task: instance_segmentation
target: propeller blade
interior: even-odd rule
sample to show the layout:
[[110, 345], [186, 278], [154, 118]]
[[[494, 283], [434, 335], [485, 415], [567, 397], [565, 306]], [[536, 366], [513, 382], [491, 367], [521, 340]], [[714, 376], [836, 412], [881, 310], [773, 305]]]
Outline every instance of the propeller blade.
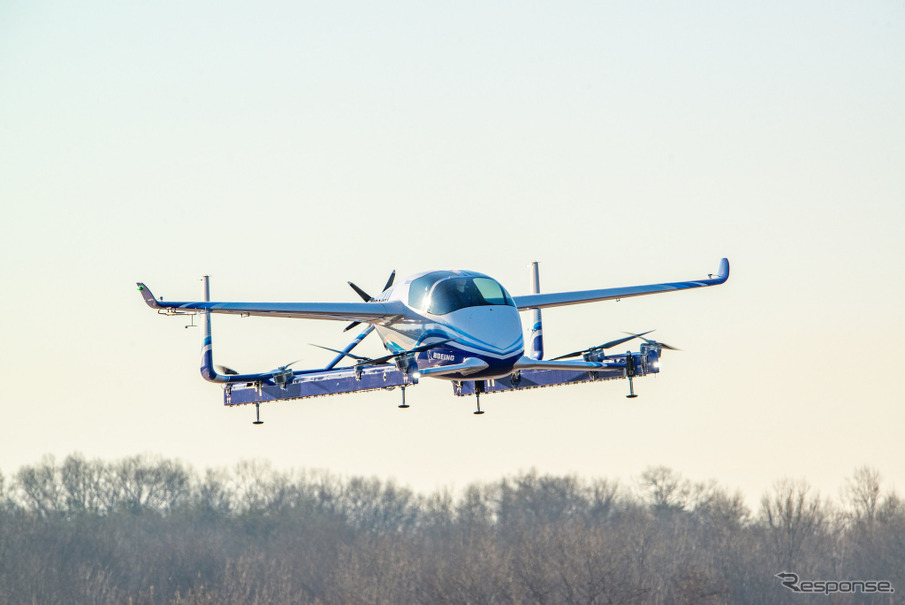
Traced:
[[[374, 299], [369, 294], [349, 280], [348, 284], [365, 302], [369, 302]], [[392, 287], [396, 273], [395, 269], [393, 270], [381, 293]], [[351, 323], [345, 327], [343, 331], [348, 331], [358, 326], [361, 322], [356, 321]]]
[[395, 276], [397, 271], [393, 270], [381, 293], [385, 291], [391, 287], [394, 281]]
[[459, 339], [457, 338], [449, 338], [447, 339], [428, 344], [418, 346], [408, 350], [397, 353], [390, 354], [382, 357], [371, 360], [369, 363], [378, 364], [384, 363], [391, 359], [409, 354], [422, 352], [436, 347], [451, 341]]
[[355, 284], [349, 280], [348, 285], [366, 302], [370, 302], [372, 299], [372, 297], [359, 287]]
[[309, 343], [310, 345], [352, 358], [359, 360], [363, 362], [369, 362], [373, 361], [371, 358], [360, 356], [350, 353], [324, 346], [312, 343]]
[[649, 344], [655, 344], [659, 346], [664, 349], [677, 351], [681, 351], [681, 349], [672, 346], [662, 342], [646, 339], [642, 339]]
[[629, 341], [635, 338], [643, 338], [643, 336], [650, 333], [654, 331], [653, 329], [648, 331], [636, 334], [626, 332], [629, 336], [608, 342], [600, 346], [605, 349], [613, 347], [618, 345]]
[[665, 343], [661, 342], [651, 339], [643, 338], [643, 335], [650, 332], [646, 332], [636, 335], [636, 336], [640, 338], [649, 344], [654, 344], [658, 345], [663, 348], [669, 350], [681, 351], [681, 349], [672, 346]]
[[643, 338], [643, 336], [654, 331], [654, 330], [648, 331], [636, 334], [626, 332], [629, 336], [610, 341], [600, 345], [553, 358], [552, 361], [583, 355], [595, 349], [608, 349], [619, 345], [629, 341], [635, 338]]
[[581, 355], [589, 351], [589, 349], [585, 349], [587, 350], [578, 351], [563, 355], [558, 356], [551, 359], [553, 361], [574, 357]]

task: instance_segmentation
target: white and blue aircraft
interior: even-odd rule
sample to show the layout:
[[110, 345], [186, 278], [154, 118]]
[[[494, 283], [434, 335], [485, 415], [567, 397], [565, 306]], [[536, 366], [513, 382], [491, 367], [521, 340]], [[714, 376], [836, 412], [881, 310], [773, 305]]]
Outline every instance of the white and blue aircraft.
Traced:
[[[455, 396], [476, 395], [476, 414], [481, 414], [480, 394], [621, 378], [629, 380], [629, 397], [635, 397], [632, 378], [658, 372], [661, 350], [674, 348], [646, 337], [649, 332], [628, 335], [587, 349], [544, 360], [541, 309], [712, 286], [724, 283], [729, 278], [729, 262], [723, 257], [717, 275], [698, 280], [558, 293], [540, 293], [537, 263], [531, 264], [532, 294], [512, 297], [499, 282], [481, 273], [459, 270], [442, 270], [415, 274], [394, 285], [394, 271], [381, 293], [374, 298], [349, 281], [364, 302], [211, 302], [208, 276], [204, 276], [204, 300], [196, 302], [165, 302], [156, 298], [142, 282], [137, 284], [147, 305], [165, 315], [201, 314], [204, 320], [201, 373], [206, 380], [223, 384], [225, 405], [256, 404], [256, 424], [260, 424], [260, 402], [402, 387], [402, 407], [406, 407], [405, 387], [417, 384], [422, 376], [452, 381]], [[342, 350], [328, 349], [338, 354], [324, 369], [292, 370], [289, 364], [267, 372], [244, 374], [213, 364], [210, 314], [315, 319], [352, 322], [346, 330], [365, 323], [367, 327]], [[389, 354], [375, 359], [353, 354], [352, 350], [374, 330]], [[637, 353], [606, 354], [606, 350], [637, 338], [644, 341]], [[526, 347], [519, 311], [532, 310], [532, 322]], [[337, 367], [345, 357], [355, 361], [352, 365]]]

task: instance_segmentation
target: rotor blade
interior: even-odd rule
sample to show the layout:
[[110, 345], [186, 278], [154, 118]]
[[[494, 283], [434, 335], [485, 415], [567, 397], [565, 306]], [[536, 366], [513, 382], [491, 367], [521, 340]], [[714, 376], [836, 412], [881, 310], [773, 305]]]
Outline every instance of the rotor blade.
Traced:
[[[370, 295], [355, 284], [350, 281], [348, 283], [365, 302], [369, 302], [374, 299]], [[396, 271], [393, 270], [381, 293], [390, 288], [394, 281]], [[352, 329], [361, 323], [356, 321], [349, 324], [344, 330], [344, 332]]]
[[449, 338], [447, 339], [428, 344], [418, 346], [408, 350], [397, 353], [390, 354], [376, 359], [370, 360], [371, 363], [376, 364], [380, 364], [397, 357], [409, 354], [423, 352], [459, 338]]
[[237, 375], [240, 373], [233, 369], [220, 365], [215, 365], [215, 369], [220, 373], [224, 375]]
[[589, 348], [584, 350], [578, 351], [556, 357], [550, 360], [553, 361], [564, 359], [581, 355], [589, 351]]
[[645, 335], [650, 333], [654, 331], [654, 330], [644, 332], [635, 334], [626, 332], [629, 336], [611, 341], [601, 345], [601, 348], [610, 348], [629, 341], [635, 338], [641, 338]]
[[649, 344], [655, 344], [659, 346], [664, 349], [677, 351], [681, 351], [681, 349], [672, 346], [665, 343], [653, 340], [647, 339], [642, 339]]
[[458, 337], [453, 337], [431, 343], [418, 346], [405, 352], [399, 354], [413, 353], [422, 352], [452, 341], [458, 340]]
[[391, 287], [394, 281], [395, 276], [397, 271], [393, 270], [381, 293], [385, 291]]
[[637, 334], [627, 333], [629, 336], [607, 342], [601, 345], [559, 356], [550, 360], [554, 361], [571, 357], [582, 355], [596, 349], [607, 349], [629, 341], [635, 338], [643, 338], [643, 336], [654, 331], [652, 330]]
[[316, 344], [312, 343], [308, 343], [312, 346], [320, 348], [342, 355], [365, 362], [369, 362], [373, 361], [371, 358], [360, 356], [347, 352]]
[[372, 299], [372, 297], [355, 284], [349, 280], [348, 285], [366, 302], [370, 302]]
[[681, 349], [672, 346], [665, 343], [661, 342], [651, 339], [643, 338], [643, 334], [650, 333], [648, 332], [636, 335], [649, 344], [654, 344], [658, 345], [663, 348], [669, 350], [681, 351]]

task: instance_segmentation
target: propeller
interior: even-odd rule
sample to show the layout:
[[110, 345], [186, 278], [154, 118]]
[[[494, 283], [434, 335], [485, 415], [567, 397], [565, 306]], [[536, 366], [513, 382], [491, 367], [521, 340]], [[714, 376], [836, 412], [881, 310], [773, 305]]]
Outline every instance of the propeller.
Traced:
[[418, 346], [411, 349], [390, 354], [379, 358], [373, 359], [364, 363], [378, 365], [392, 359], [403, 357], [408, 355], [422, 352], [458, 339], [457, 336], [453, 338], [449, 338], [431, 343]]
[[[643, 338], [643, 336], [654, 331], [653, 329], [639, 334], [634, 334], [626, 332], [629, 336], [610, 341], [597, 346], [563, 355], [553, 358], [552, 361], [588, 354], [594, 351], [598, 351], [614, 347], [631, 340], [635, 338]], [[649, 342], [654, 342], [647, 339], [643, 339]]]
[[367, 293], [355, 284], [349, 280], [348, 285], [366, 302], [370, 302], [373, 298]]
[[[681, 349], [671, 346], [665, 343], [656, 341], [652, 339], [644, 338], [642, 334], [634, 335], [634, 336], [640, 338], [646, 342], [647, 344], [659, 346], [664, 349], [677, 351], [681, 351]], [[650, 333], [647, 332], [643, 334]]]
[[357, 365], [378, 365], [393, 359], [425, 351], [457, 339], [456, 337], [446, 339], [418, 346], [411, 349], [389, 354], [378, 358], [371, 358], [357, 355], [328, 347], [311, 343], [310, 345], [352, 358], [358, 361]]
[[310, 345], [339, 354], [345, 356], [362, 361], [367, 362], [371, 361], [371, 358], [356, 355], [349, 352], [346, 352], [332, 348], [312, 343], [309, 343]]
[[294, 361], [279, 367], [277, 369], [273, 370], [273, 372], [277, 372], [286, 371], [288, 368], [302, 360], [296, 360]]
[[[369, 294], [349, 280], [348, 285], [362, 298], [364, 302], [370, 302], [374, 299]], [[397, 271], [393, 270], [381, 292], [382, 293], [392, 286]], [[349, 324], [344, 330], [344, 332], [352, 329], [361, 324], [361, 322], [356, 321]]]
[[271, 376], [275, 384], [285, 391], [289, 384], [293, 383], [293, 374], [289, 367], [301, 360], [297, 360], [284, 365], [272, 371]]
[[[238, 375], [241, 373], [229, 367], [221, 365], [216, 365], [214, 366], [218, 373], [225, 375]], [[296, 360], [294, 361], [279, 367], [270, 372], [262, 373], [265, 374], [269, 374], [273, 375], [285, 373], [288, 369], [288, 368], [302, 360]]]

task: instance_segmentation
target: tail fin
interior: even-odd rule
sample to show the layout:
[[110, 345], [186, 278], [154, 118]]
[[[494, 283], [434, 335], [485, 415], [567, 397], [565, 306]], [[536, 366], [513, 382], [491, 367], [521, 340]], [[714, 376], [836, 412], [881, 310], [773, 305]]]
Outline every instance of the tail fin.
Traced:
[[[208, 381], [220, 383], [229, 382], [229, 378], [217, 373], [213, 365], [212, 352], [211, 319], [211, 314], [209, 308], [204, 311], [202, 352], [200, 372], [203, 378]], [[202, 277], [204, 302], [210, 302], [210, 297], [209, 276], [206, 275]]]
[[[532, 359], [539, 360], [543, 360], [543, 341], [541, 311], [538, 307], [532, 310], [532, 325], [529, 337], [527, 356]], [[538, 261], [530, 264], [531, 294], [540, 294]]]

